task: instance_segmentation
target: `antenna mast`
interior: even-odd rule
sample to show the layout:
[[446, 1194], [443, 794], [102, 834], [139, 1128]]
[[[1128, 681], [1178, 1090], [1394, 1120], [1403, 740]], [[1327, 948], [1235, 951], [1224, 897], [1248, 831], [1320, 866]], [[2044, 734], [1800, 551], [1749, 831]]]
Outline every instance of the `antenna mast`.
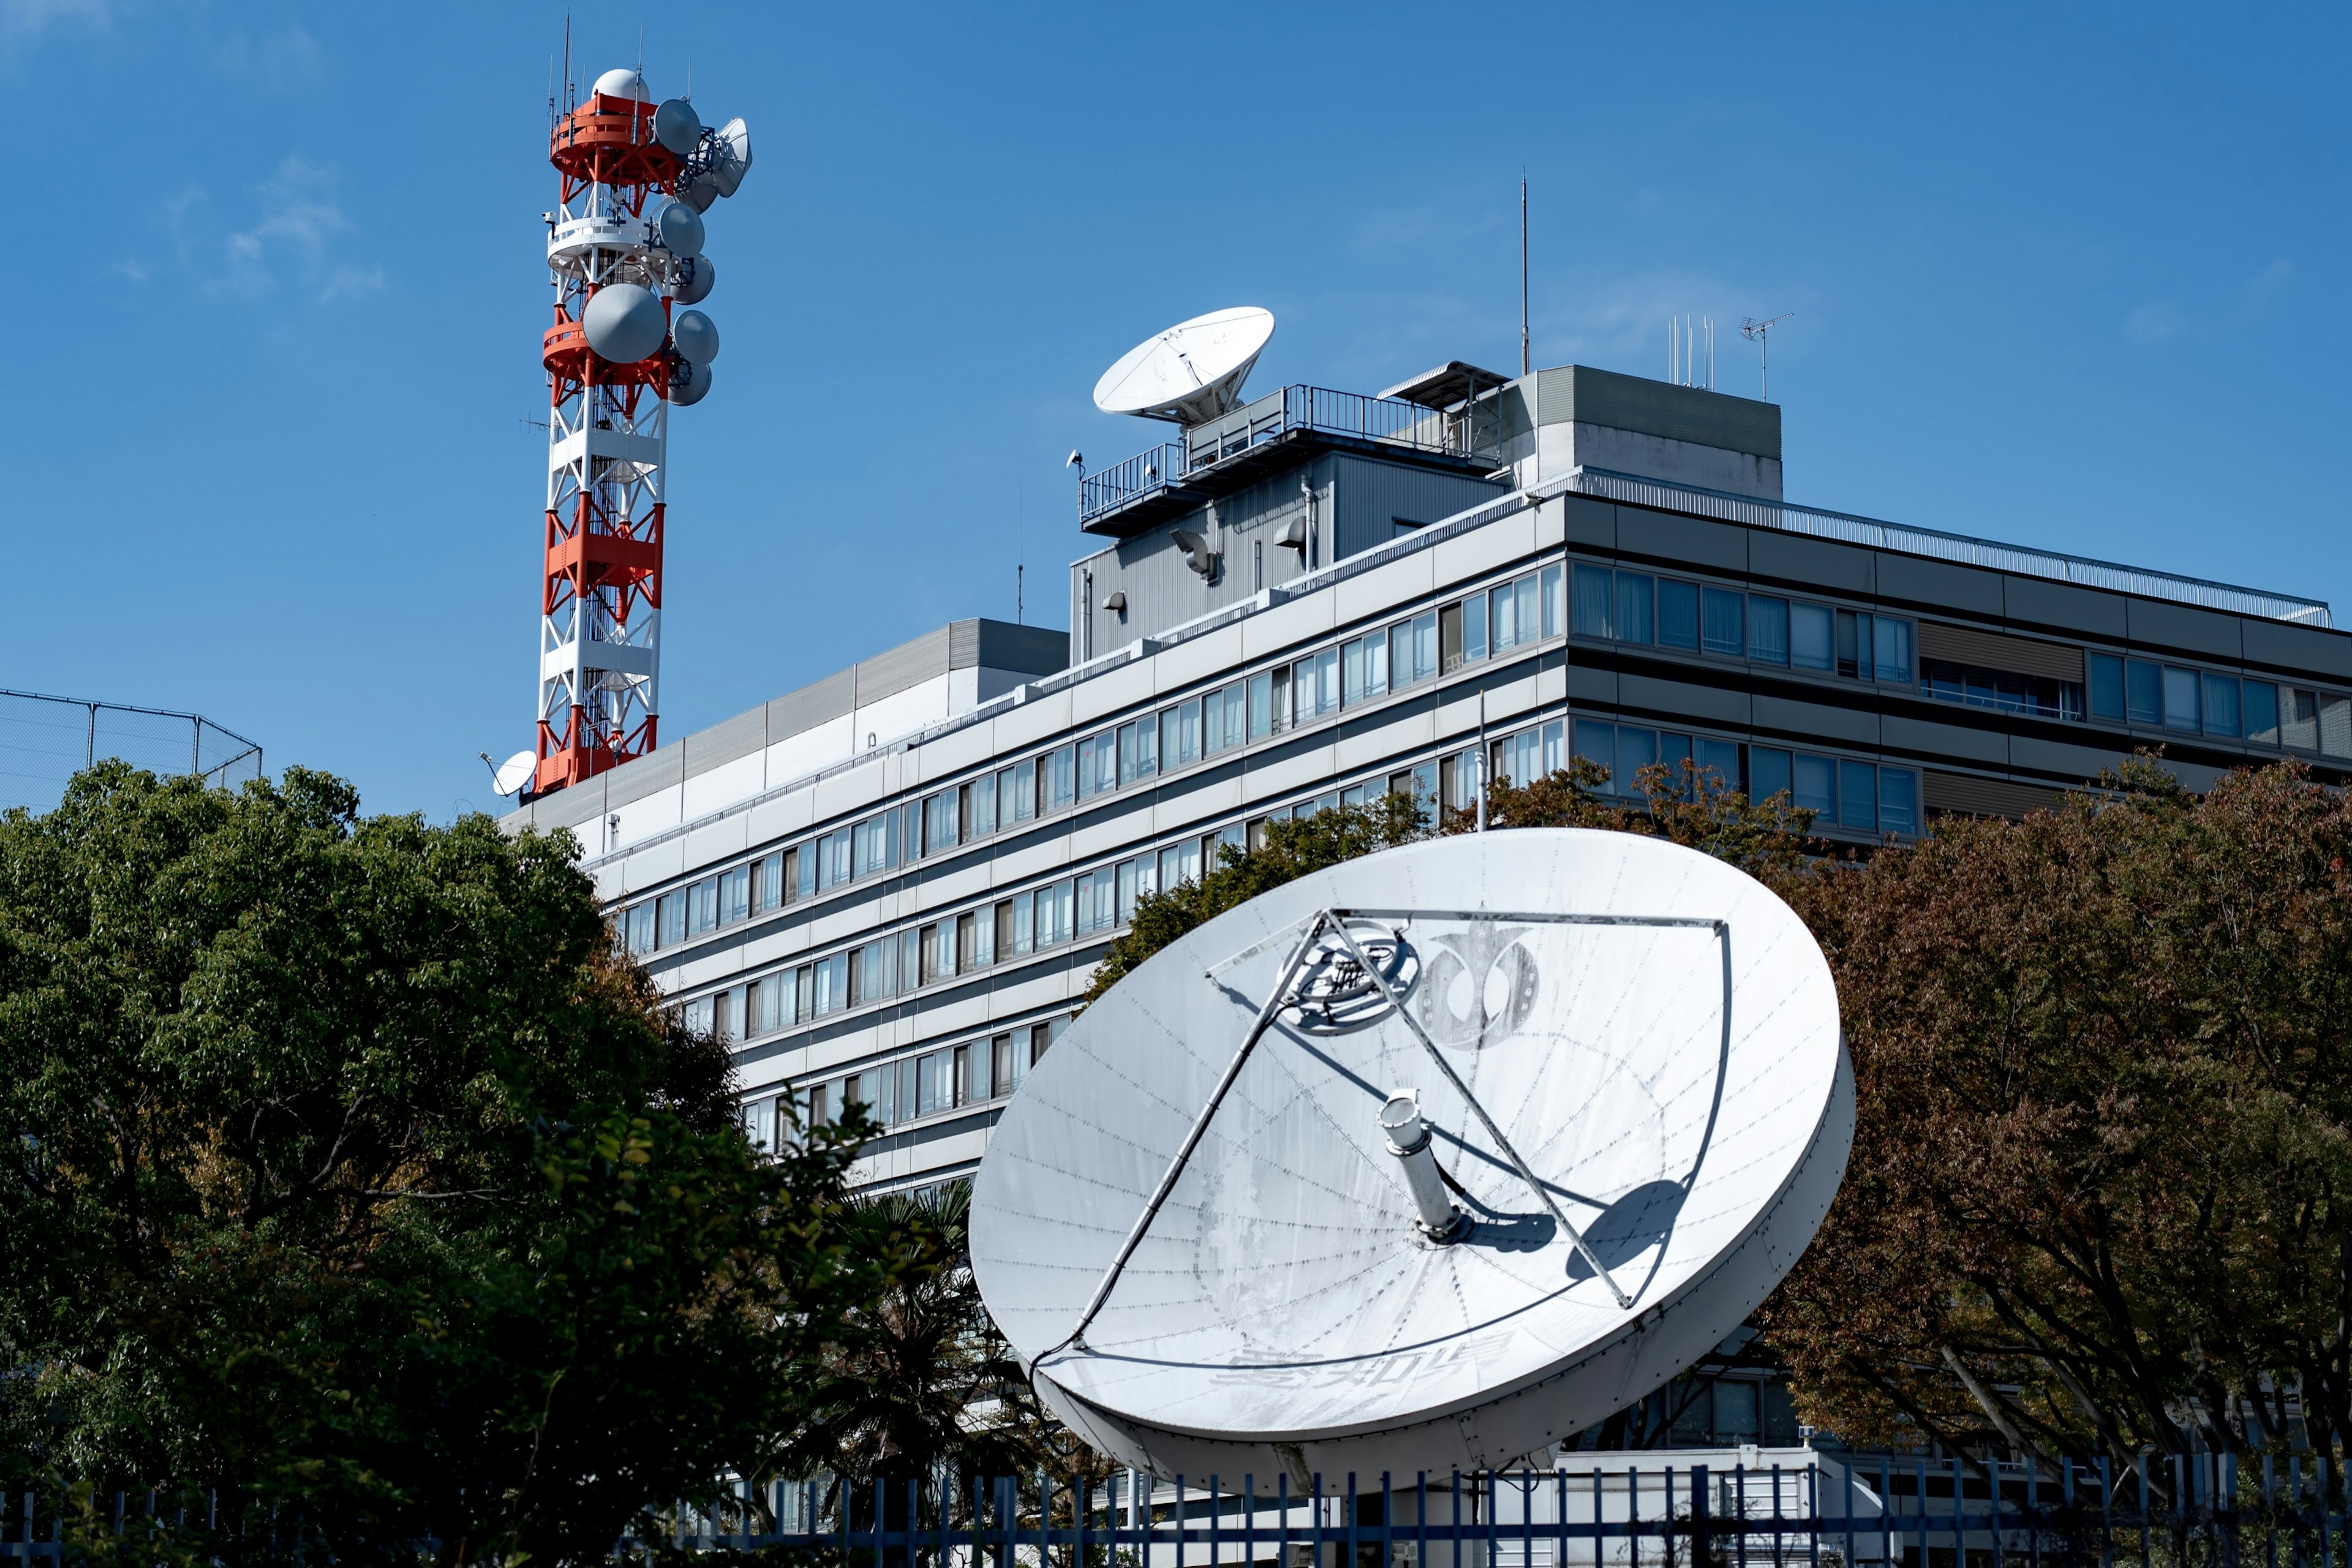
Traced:
[[1743, 321], [1741, 333], [1744, 338], [1759, 342], [1761, 356], [1759, 397], [1769, 402], [1769, 331], [1774, 326], [1792, 317], [1795, 312], [1788, 312], [1765, 321], [1749, 318]]
[[1521, 310], [1522, 321], [1521, 342], [1521, 376], [1527, 376], [1531, 371], [1528, 316], [1528, 184], [1524, 171], [1521, 184]]

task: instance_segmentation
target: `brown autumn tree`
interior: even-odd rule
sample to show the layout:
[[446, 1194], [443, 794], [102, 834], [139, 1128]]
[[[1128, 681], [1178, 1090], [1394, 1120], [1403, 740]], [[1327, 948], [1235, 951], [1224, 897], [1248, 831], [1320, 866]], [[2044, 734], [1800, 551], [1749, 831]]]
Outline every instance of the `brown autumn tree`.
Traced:
[[1801, 1414], [1852, 1441], [1936, 1439], [2047, 1454], [2260, 1448], [2285, 1440], [2293, 1393], [2315, 1447], [2352, 1445], [2352, 806], [2289, 763], [2230, 776], [2200, 798], [2143, 758], [2056, 810], [2021, 822], [1943, 820], [1929, 838], [1848, 870], [1784, 882], [1832, 961], [1856, 1074], [1858, 1121], [1850, 1171], [1822, 1233], [1763, 1313], [1764, 1329], [1793, 1367]]

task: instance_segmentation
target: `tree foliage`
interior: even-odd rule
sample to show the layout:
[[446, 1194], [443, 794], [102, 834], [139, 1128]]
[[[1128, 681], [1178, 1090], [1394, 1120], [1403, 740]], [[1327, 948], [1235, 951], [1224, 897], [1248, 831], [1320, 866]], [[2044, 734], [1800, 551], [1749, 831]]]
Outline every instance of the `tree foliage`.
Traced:
[[0, 1380], [0, 1463], [128, 1488], [158, 1482], [221, 1489], [226, 1521], [299, 1514], [312, 1550], [360, 1561], [434, 1535], [452, 1558], [598, 1559], [641, 1510], [708, 1493], [717, 1474], [803, 1416], [800, 1368], [876, 1276], [844, 1230], [843, 1177], [863, 1125], [824, 1131], [782, 1160], [758, 1155], [737, 1126], [725, 1050], [671, 1025], [650, 983], [614, 947], [568, 836], [509, 837], [480, 816], [438, 829], [412, 817], [362, 817], [347, 784], [299, 769], [236, 795], [107, 763], [79, 777], [55, 812], [0, 820], [0, 1102], [12, 1146], [0, 1175], [0, 1346], [16, 1374]]
[[2000, 1446], [2044, 1452], [2242, 1450], [2284, 1440], [2291, 1393], [2322, 1452], [2352, 1439], [2352, 807], [2289, 764], [2228, 776], [2200, 798], [2141, 760], [2056, 810], [2021, 822], [1944, 820], [1929, 838], [1843, 875], [1807, 878], [1792, 894], [1832, 963], [1856, 1075], [1858, 1122], [1849, 1173], [1819, 1238], [1766, 1310], [1765, 1328], [1794, 1368], [1801, 1410], [1848, 1438]]

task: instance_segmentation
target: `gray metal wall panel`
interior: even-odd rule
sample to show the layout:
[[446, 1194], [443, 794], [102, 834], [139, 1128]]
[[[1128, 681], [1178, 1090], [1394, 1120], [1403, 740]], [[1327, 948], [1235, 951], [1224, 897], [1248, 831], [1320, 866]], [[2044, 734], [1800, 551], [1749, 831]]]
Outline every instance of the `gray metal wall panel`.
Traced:
[[838, 671], [817, 681], [772, 700], [766, 704], [767, 733], [771, 744], [851, 712], [855, 705], [855, 668]]
[[860, 705], [875, 702], [948, 672], [952, 637], [949, 627], [941, 627], [854, 666], [856, 701]]
[[1570, 544], [1612, 550], [1616, 548], [1618, 534], [1616, 508], [1611, 503], [1577, 496], [1568, 496], [1548, 504], [1562, 507], [1565, 538]]
[[767, 742], [765, 706], [732, 717], [685, 738], [683, 776], [689, 778], [763, 749]]
[[614, 807], [639, 799], [682, 782], [685, 748], [683, 742], [675, 742], [658, 748], [653, 754], [635, 760], [604, 775], [606, 805]]
[[2103, 770], [2121, 763], [2125, 753], [2121, 749], [2105, 749], [2045, 740], [2038, 737], [2020, 734], [2010, 739], [2010, 765], [2086, 784], [2095, 779]]
[[1068, 640], [1066, 632], [1049, 627], [1012, 624], [983, 618], [974, 623], [977, 630], [975, 663], [982, 668], [1042, 676], [1065, 668], [1068, 662]]
[[1696, 721], [1746, 728], [1752, 719], [1748, 693], [1626, 672], [1619, 679], [1619, 704], [1627, 710], [1641, 710], [1647, 717], [1688, 718]]
[[1752, 723], [1756, 729], [1790, 737], [1797, 743], [1811, 739], [1874, 748], [1879, 742], [1879, 720], [1874, 712], [1759, 693], [1752, 699]]
[[1927, 770], [1925, 779], [1925, 805], [1931, 811], [2020, 819], [2032, 813], [2054, 809], [2063, 799], [2059, 791], [2000, 780]]
[[1344, 559], [1394, 537], [1396, 519], [1427, 525], [1505, 494], [1508, 487], [1498, 481], [1339, 455], [1331, 460], [1338, 539], [1331, 561]]
[[2245, 661], [2293, 670], [2323, 673], [2342, 679], [2352, 679], [2352, 634], [2249, 618], [2242, 625]]
[[2077, 646], [2015, 637], [1923, 619], [1916, 629], [1920, 658], [1938, 658], [1959, 664], [2075, 682], [2084, 679], [2084, 651]]
[[2079, 635], [2121, 641], [2126, 637], [2128, 599], [2124, 595], [2033, 577], [2008, 576], [2003, 579], [2004, 616], [2012, 621]]
[[2004, 732], [1937, 722], [1889, 713], [1880, 721], [1880, 745], [1886, 750], [1918, 756], [1960, 758], [1994, 766], [2006, 766], [2009, 762], [2009, 738]]
[[1566, 673], [1568, 696], [1573, 703], [1613, 705], [1618, 701], [1618, 676], [1614, 670], [1570, 662]]
[[1734, 524], [1713, 521], [1636, 507], [1622, 507], [1618, 510], [1617, 547], [1622, 552], [1681, 562], [1709, 570], [1741, 574], [1748, 573], [1752, 531]]
[[979, 663], [980, 623], [975, 619], [951, 621], [947, 628], [949, 636], [949, 668], [975, 668]]
[[2244, 657], [2240, 617], [2189, 606], [2135, 598], [2128, 601], [2127, 622], [2129, 641], [2138, 646], [2181, 650], [2235, 661]]
[[1874, 552], [1836, 542], [1760, 530], [1750, 535], [1749, 569], [1757, 577], [1777, 579], [1801, 590], [1810, 587], [1868, 596], [1875, 592]]
[[2005, 615], [2004, 579], [2000, 574], [1963, 565], [1882, 552], [1875, 558], [1875, 591], [1879, 597], [1910, 604], [1936, 605], [1998, 618]]
[[1579, 365], [1546, 370], [1538, 374], [1539, 416], [1543, 425], [1582, 422], [1739, 452], [1778, 461], [1781, 457], [1781, 424], [1779, 405]]
[[608, 773], [598, 775], [581, 784], [568, 787], [534, 802], [530, 809], [531, 824], [545, 832], [562, 826], [576, 826], [604, 816], [607, 808], [607, 784], [632, 763]]

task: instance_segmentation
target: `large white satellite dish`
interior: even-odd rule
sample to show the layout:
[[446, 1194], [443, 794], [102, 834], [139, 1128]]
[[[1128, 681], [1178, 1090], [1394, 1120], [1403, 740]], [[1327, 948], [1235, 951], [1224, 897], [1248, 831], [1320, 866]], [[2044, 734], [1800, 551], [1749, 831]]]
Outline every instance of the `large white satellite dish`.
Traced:
[[1304, 878], [1219, 917], [1153, 957], [1089, 1008], [1030, 1075], [996, 1129], [973, 1194], [972, 1259], [987, 1306], [1056, 1413], [1104, 1454], [1162, 1475], [1398, 1474], [1509, 1464], [1634, 1402], [1717, 1345], [1763, 1299], [1812, 1238], [1843, 1172], [1853, 1125], [1853, 1089], [1828, 963], [1798, 916], [1761, 884], [1714, 858], [1630, 833], [1521, 829], [1410, 845]]
[[525, 750], [514, 753], [494, 769], [494, 791], [500, 795], [513, 795], [530, 781], [536, 771], [537, 757], [534, 751]]
[[1203, 314], [1180, 323], [1134, 347], [1103, 374], [1093, 398], [1100, 410], [1197, 425], [1238, 407], [1242, 384], [1275, 330], [1273, 313], [1258, 307], [1238, 307]]

